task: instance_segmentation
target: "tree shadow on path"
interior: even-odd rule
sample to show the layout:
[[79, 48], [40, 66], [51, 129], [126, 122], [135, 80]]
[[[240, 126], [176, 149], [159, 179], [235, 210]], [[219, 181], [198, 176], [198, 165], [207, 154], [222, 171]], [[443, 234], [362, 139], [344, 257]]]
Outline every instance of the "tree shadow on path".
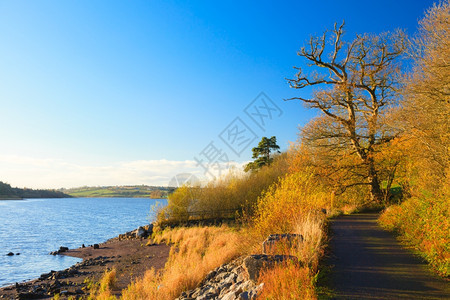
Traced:
[[331, 267], [330, 273], [326, 280], [328, 287], [334, 291], [333, 299], [450, 299], [450, 283], [431, 272], [426, 264], [408, 250], [403, 248], [390, 233], [382, 230], [377, 224], [378, 214], [356, 214], [337, 218], [331, 222], [330, 256], [325, 260], [325, 264]]

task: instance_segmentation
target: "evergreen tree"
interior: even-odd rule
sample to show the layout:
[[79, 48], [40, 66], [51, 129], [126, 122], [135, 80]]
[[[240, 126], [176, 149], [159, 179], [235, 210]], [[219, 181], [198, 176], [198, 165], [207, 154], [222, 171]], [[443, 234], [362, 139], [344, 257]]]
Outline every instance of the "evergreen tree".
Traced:
[[252, 158], [255, 159], [253, 162], [248, 163], [245, 167], [245, 172], [256, 170], [266, 165], [270, 165], [273, 161], [273, 157], [271, 157], [271, 152], [275, 151], [280, 153], [279, 149], [280, 149], [276, 142], [276, 137], [272, 136], [271, 138], [263, 137], [261, 141], [259, 142], [258, 146], [252, 149], [253, 154]]

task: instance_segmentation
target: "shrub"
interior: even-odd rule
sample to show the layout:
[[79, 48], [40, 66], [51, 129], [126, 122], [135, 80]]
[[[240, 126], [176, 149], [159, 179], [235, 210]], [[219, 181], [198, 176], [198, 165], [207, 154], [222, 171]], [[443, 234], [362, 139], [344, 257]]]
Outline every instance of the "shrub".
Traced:
[[157, 212], [157, 221], [162, 224], [166, 222], [184, 222], [191, 219], [205, 219], [236, 218], [244, 212], [247, 215], [252, 215], [258, 198], [261, 194], [264, 191], [288, 171], [287, 154], [282, 154], [275, 157], [273, 163], [269, 166], [265, 166], [254, 172], [248, 173], [235, 170], [230, 171], [226, 176], [210, 182], [205, 187], [191, 187], [185, 186], [181, 187], [168, 197], [168, 205]]
[[115, 288], [117, 284], [116, 271], [117, 270], [113, 269], [111, 270], [106, 270], [103, 276], [100, 281], [100, 291], [106, 291], [111, 290]]
[[388, 230], [397, 232], [402, 240], [416, 249], [442, 276], [447, 277], [450, 275], [450, 215], [449, 194], [445, 193], [439, 196], [428, 196], [414, 197], [407, 200], [400, 205], [395, 205], [386, 209], [379, 219], [380, 225]]
[[277, 183], [271, 186], [260, 198], [256, 207], [256, 214], [253, 222], [256, 231], [263, 237], [273, 233], [289, 233], [294, 231], [298, 219], [303, 217], [313, 210], [318, 210], [328, 205], [329, 197], [329, 193], [325, 192], [323, 187], [314, 180], [312, 174], [306, 171], [286, 175]]

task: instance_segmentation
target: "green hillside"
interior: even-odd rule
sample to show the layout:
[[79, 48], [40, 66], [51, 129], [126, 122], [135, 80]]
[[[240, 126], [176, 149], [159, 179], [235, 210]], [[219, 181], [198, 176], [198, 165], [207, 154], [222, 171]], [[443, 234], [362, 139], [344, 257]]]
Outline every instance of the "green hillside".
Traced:
[[92, 187], [83, 187], [67, 189], [61, 189], [60, 191], [71, 196], [76, 197], [112, 197], [135, 198], [152, 198], [156, 199], [167, 198], [168, 194], [172, 193], [175, 188], [141, 185], [134, 186], [114, 186]]

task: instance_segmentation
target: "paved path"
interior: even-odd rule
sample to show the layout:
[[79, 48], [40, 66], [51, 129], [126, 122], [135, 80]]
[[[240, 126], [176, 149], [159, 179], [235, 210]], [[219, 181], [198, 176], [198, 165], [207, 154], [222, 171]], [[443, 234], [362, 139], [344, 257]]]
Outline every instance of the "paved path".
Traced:
[[408, 250], [403, 249], [391, 234], [382, 230], [376, 223], [378, 214], [356, 214], [348, 216], [343, 216], [333, 220], [331, 224], [332, 238], [330, 242], [331, 255], [327, 262], [332, 268], [328, 283], [337, 295], [333, 299], [450, 299], [450, 282], [440, 278], [430, 271], [425, 264]]

